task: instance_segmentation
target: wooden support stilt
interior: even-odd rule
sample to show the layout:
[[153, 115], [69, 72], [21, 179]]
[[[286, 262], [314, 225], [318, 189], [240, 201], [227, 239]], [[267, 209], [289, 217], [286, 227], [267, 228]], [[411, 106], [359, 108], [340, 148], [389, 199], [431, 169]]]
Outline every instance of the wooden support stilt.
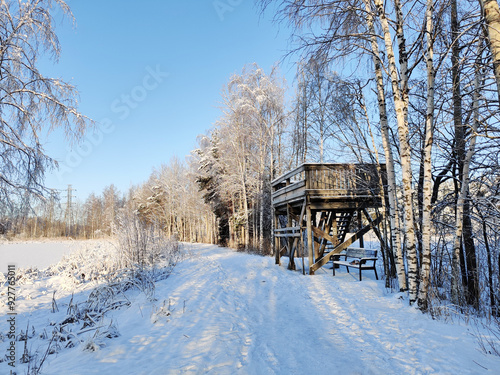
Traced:
[[312, 270], [312, 266], [314, 263], [314, 247], [313, 243], [312, 226], [312, 221], [311, 223], [312, 218], [311, 209], [309, 204], [307, 204], [306, 207], [306, 215], [307, 237], [308, 247], [309, 269], [309, 274], [312, 275], [314, 274], [314, 270]]
[[[362, 222], [361, 211], [358, 211], [357, 214], [358, 224], [358, 228], [362, 228]], [[360, 248], [364, 248], [364, 240], [363, 236], [360, 236], [359, 240]]]
[[305, 274], [305, 262], [304, 260], [305, 250], [303, 238], [303, 221], [306, 209], [306, 200], [304, 200], [304, 202], [302, 206], [300, 216], [297, 222], [297, 224], [300, 228], [300, 247], [302, 250], [302, 270], [304, 276]]
[[332, 213], [333, 218], [331, 231], [332, 235], [333, 238], [337, 240], [336, 241], [332, 243], [334, 247], [338, 245], [339, 242], [338, 237], [338, 232], [337, 217], [337, 213], [335, 212]]
[[[281, 253], [280, 246], [280, 237], [276, 236], [274, 237], [275, 243], [275, 264], [281, 265], [280, 264], [280, 251]], [[279, 219], [275, 212], [274, 218], [275, 220], [275, 229], [276, 229], [280, 228], [279, 223]]]
[[[292, 270], [296, 270], [294, 259], [294, 250], [295, 252], [294, 245], [295, 239], [291, 237], [288, 237], [284, 240], [286, 240], [288, 247], [288, 252], [289, 258], [288, 269]], [[287, 203], [287, 227], [292, 227], [292, 220], [293, 220], [291, 215], [292, 213], [292, 208], [289, 203], [288, 205]]]
[[[324, 222], [326, 217], [326, 215], [324, 211], [320, 213], [319, 221], [318, 218], [318, 213], [320, 212], [314, 211], [312, 209], [312, 215], [313, 219], [312, 223], [313, 227], [317, 228], [322, 228]], [[322, 244], [322, 240], [321, 236], [314, 236], [313, 240], [314, 242], [314, 261], [316, 261], [320, 256], [320, 249]]]

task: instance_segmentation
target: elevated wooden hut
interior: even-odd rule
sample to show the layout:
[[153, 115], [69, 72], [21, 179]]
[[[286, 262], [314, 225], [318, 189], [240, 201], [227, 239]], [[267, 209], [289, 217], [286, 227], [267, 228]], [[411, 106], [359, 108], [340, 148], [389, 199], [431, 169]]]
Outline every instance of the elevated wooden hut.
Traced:
[[[295, 269], [294, 257], [302, 255], [303, 259], [307, 249], [309, 274], [312, 274], [327, 263], [332, 255], [337, 254], [359, 239], [363, 248], [363, 235], [372, 229], [379, 238], [383, 247], [384, 245], [378, 226], [382, 218], [377, 209], [382, 206], [383, 188], [386, 184], [385, 165], [367, 164], [306, 163], [272, 181], [272, 200], [275, 224], [274, 229], [276, 264], [280, 264], [280, 258], [288, 253], [290, 269]], [[351, 235], [347, 237], [350, 228]], [[306, 242], [302, 241], [305, 236]]]

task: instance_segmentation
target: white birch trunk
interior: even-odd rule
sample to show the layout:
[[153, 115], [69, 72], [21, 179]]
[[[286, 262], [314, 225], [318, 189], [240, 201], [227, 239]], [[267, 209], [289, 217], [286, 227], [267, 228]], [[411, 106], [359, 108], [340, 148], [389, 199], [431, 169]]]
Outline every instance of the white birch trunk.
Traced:
[[249, 230], [249, 218], [248, 197], [246, 183], [246, 179], [244, 174], [244, 170], [242, 170], [242, 200], [245, 217], [244, 234], [245, 250], [248, 251], [249, 241], [250, 243]]
[[371, 43], [377, 87], [377, 96], [378, 100], [380, 121], [382, 140], [385, 156], [388, 182], [389, 216], [391, 231], [391, 245], [396, 261], [396, 268], [400, 291], [407, 291], [406, 275], [402, 250], [401, 245], [401, 237], [396, 197], [396, 183], [394, 161], [390, 140], [385, 97], [385, 91], [379, 51], [377, 39], [375, 35], [371, 5], [369, 0], [365, 0], [365, 6], [367, 13], [367, 21], [368, 29], [371, 35]]
[[260, 199], [260, 208], [259, 227], [259, 250], [260, 254], [263, 254], [264, 250], [264, 178], [262, 175], [261, 179], [261, 183], [260, 192], [261, 190]]
[[382, 0], [374, 0], [376, 5], [382, 29], [384, 35], [384, 39], [389, 65], [389, 70], [391, 77], [392, 88], [397, 121], [400, 146], [400, 152], [402, 168], [402, 173], [403, 193], [405, 212], [405, 220], [407, 239], [407, 249], [409, 288], [409, 299], [411, 304], [416, 301], [418, 284], [417, 276], [418, 272], [417, 267], [417, 260], [412, 198], [413, 192], [412, 184], [411, 151], [408, 139], [408, 129], [405, 119], [405, 103], [402, 97], [398, 79], [398, 74], [389, 26]]
[[408, 111], [409, 99], [408, 76], [408, 59], [406, 49], [406, 41], [404, 35], [404, 31], [403, 27], [404, 21], [400, 0], [394, 0], [394, 6], [396, 14], [396, 34], [398, 42], [398, 49], [400, 68], [401, 96], [404, 103], [404, 111], [405, 123], [407, 124]]
[[424, 168], [423, 197], [422, 226], [422, 261], [420, 282], [419, 287], [418, 304], [423, 310], [427, 310], [427, 297], [430, 273], [431, 253], [431, 209], [432, 187], [432, 172], [431, 168], [432, 164], [431, 159], [433, 142], [434, 106], [434, 87], [435, 75], [433, 61], [433, 25], [432, 21], [433, 9], [433, 0], [427, 0], [426, 19], [426, 31], [427, 53], [426, 59], [427, 71], [427, 103], [426, 126], [424, 149], [424, 158], [423, 162]]

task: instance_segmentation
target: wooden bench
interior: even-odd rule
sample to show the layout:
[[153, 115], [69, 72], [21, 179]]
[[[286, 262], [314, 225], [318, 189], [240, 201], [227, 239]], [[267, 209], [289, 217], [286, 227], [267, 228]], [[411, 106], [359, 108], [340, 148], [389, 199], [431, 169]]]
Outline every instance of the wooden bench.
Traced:
[[[337, 254], [331, 257], [333, 264], [333, 276], [335, 276], [335, 270], [336, 266], [346, 266], [348, 274], [350, 266], [351, 267], [359, 269], [359, 280], [362, 281], [362, 270], [374, 270], [377, 281], [378, 279], [377, 272], [375, 266], [377, 258], [377, 251], [375, 250], [359, 248], [347, 248], [345, 253]], [[339, 259], [344, 256], [344, 261]]]

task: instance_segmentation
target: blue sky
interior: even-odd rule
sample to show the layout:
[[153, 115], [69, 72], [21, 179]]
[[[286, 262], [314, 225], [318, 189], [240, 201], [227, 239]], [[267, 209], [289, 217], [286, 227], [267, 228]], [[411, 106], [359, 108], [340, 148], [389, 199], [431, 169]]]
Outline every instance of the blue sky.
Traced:
[[[96, 129], [90, 131], [79, 145], [70, 146], [59, 131], [55, 131], [44, 140], [46, 152], [60, 162], [60, 170], [47, 174], [46, 183], [51, 188], [64, 189], [71, 183], [79, 199], [83, 200], [92, 192], [100, 194], [105, 186], [114, 183], [120, 191], [126, 192], [130, 186], [144, 182], [155, 168], [168, 161], [174, 156], [184, 159], [196, 145], [196, 137], [209, 129], [220, 115], [219, 105], [221, 91], [231, 74], [240, 72], [244, 65], [256, 62], [267, 72], [287, 52], [289, 32], [271, 22], [272, 15], [269, 11], [262, 16], [252, 0], [144, 1], [116, 1], [76, 0], [68, 2], [76, 19], [76, 28], [67, 18], [63, 23], [58, 15], [57, 29], [63, 52], [57, 64], [43, 62], [43, 70], [48, 75], [69, 81], [77, 87], [80, 93], [80, 111], [98, 122]], [[294, 71], [293, 64], [288, 60], [281, 70], [291, 87]]]

